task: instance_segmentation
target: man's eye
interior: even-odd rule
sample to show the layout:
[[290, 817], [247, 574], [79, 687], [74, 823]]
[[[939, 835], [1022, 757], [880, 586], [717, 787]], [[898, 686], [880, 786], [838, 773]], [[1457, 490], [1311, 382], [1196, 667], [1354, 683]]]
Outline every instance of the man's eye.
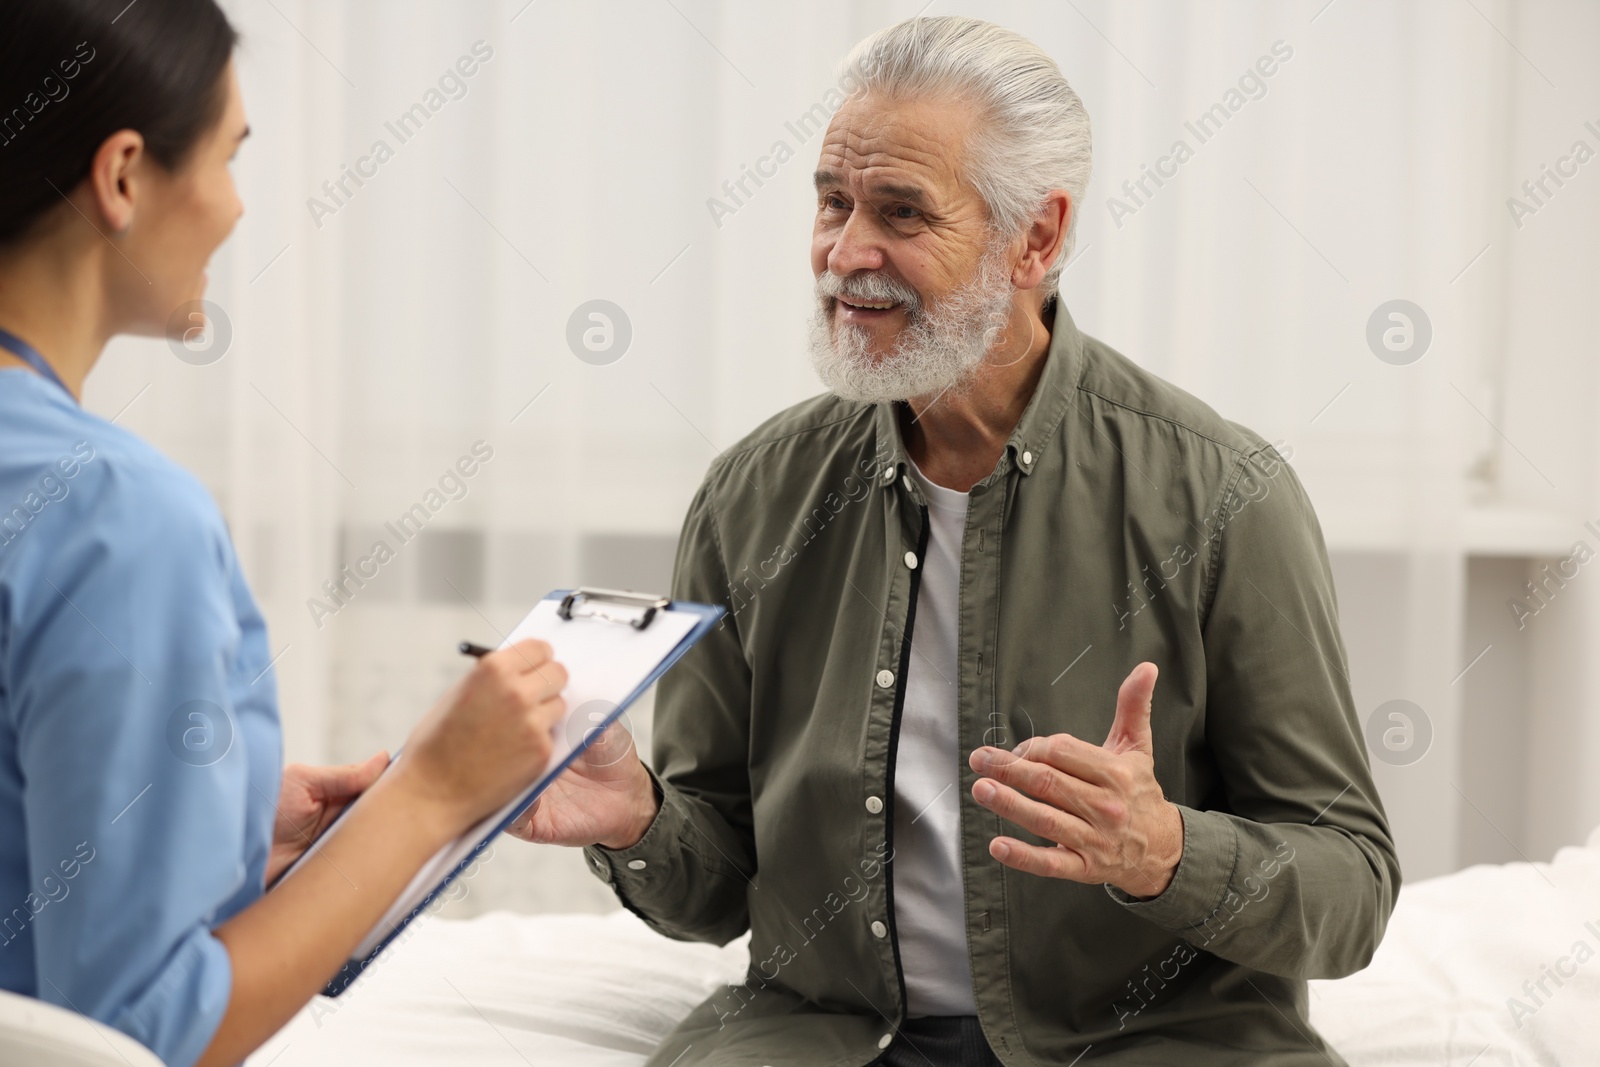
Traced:
[[917, 210], [906, 205], [899, 205], [893, 209], [894, 217], [901, 219], [909, 219], [917, 217], [919, 213]]
[[825, 206], [834, 210], [845, 210], [846, 206], [840, 197], [830, 195], [825, 198]]

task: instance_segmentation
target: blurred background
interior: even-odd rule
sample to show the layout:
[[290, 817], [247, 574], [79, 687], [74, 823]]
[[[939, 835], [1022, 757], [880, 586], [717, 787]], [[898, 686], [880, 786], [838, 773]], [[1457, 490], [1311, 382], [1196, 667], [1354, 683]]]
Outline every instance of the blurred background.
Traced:
[[[234, 168], [248, 212], [211, 267], [212, 322], [186, 345], [120, 340], [88, 383], [87, 402], [195, 469], [217, 496], [270, 623], [291, 761], [347, 761], [393, 745], [463, 667], [453, 648], [463, 638], [495, 643], [547, 589], [579, 582], [664, 591], [682, 514], [709, 461], [774, 412], [821, 390], [805, 356], [812, 171], [845, 51], [867, 32], [918, 13], [976, 14], [1032, 37], [1057, 59], [1094, 121], [1094, 171], [1062, 293], [1079, 327], [1287, 448], [1320, 513], [1338, 583], [1351, 681], [1408, 880], [1484, 862], [1547, 858], [1600, 823], [1600, 549], [1596, 304], [1600, 301], [1600, 4], [1551, 0], [1317, 0], [1245, 3], [814, 0], [799, 6], [708, 0], [229, 0], [252, 134]], [[503, 840], [451, 910], [608, 910], [616, 902], [573, 853]], [[470, 479], [448, 476], [474, 450], [481, 463]], [[380, 538], [393, 558], [362, 564]]]

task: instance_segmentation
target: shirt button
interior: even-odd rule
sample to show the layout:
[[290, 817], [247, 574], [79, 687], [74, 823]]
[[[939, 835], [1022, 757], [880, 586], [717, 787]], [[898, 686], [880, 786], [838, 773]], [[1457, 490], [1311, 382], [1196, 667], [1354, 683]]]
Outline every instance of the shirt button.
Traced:
[[886, 468], [883, 473], [883, 481], [886, 485], [893, 482], [895, 475], [895, 468], [892, 466]]
[[877, 673], [876, 680], [878, 686], [886, 689], [893, 686], [895, 679], [894, 673], [886, 669]]
[[887, 926], [881, 921], [873, 921], [870, 928], [874, 936], [881, 939], [887, 937]]
[[1033, 464], [1033, 455], [1031, 451], [1024, 451], [1021, 456], [1024, 467]]
[[907, 492], [911, 492], [911, 483], [908, 475], [902, 475], [902, 484]]
[[865, 806], [868, 811], [873, 814], [877, 814], [882, 812], [884, 806], [882, 800], [876, 796], [869, 796], [865, 802]]
[[647, 865], [646, 861], [642, 859], [635, 859], [628, 862], [628, 868], [635, 871], [645, 869]]
[[910, 569], [915, 569], [918, 564], [918, 559], [914, 551], [906, 551], [904, 558], [905, 565]]
[[892, 1042], [893, 1037], [892, 1033], [886, 1033], [879, 1039], [878, 1046], [881, 1049], [887, 1049]]

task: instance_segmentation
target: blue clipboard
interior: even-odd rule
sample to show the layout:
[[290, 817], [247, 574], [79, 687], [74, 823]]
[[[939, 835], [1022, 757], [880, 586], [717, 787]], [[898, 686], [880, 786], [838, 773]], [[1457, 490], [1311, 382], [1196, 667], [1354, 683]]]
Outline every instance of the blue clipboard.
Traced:
[[[485, 831], [479, 826], [477, 844], [404, 914], [396, 920], [375, 947], [346, 963], [326, 984], [322, 995], [335, 998], [349, 988], [375, 959], [466, 870], [471, 867], [499, 834], [505, 831], [584, 750], [718, 623], [726, 611], [724, 607], [615, 591], [584, 588], [573, 590], [555, 590], [540, 603], [559, 602], [556, 612], [564, 619], [591, 618], [642, 629], [652, 624], [658, 612], [694, 616], [692, 627], [648, 674], [600, 720], [594, 721], [566, 755], [546, 768], [536, 783], [509, 808], [509, 812]], [[310, 848], [296, 866], [311, 854]]]

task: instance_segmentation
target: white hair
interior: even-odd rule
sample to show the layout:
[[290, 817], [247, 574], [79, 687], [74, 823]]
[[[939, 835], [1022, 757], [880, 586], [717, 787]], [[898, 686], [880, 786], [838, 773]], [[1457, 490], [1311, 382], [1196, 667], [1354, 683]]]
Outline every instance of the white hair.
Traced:
[[980, 109], [982, 119], [970, 142], [971, 161], [966, 174], [987, 204], [991, 225], [1008, 240], [1022, 232], [1035, 218], [1050, 190], [1065, 189], [1071, 200], [1068, 230], [1060, 252], [1040, 285], [1047, 298], [1057, 293], [1060, 274], [1071, 254], [1092, 164], [1090, 119], [1082, 103], [1050, 56], [1027, 38], [990, 22], [951, 15], [908, 19], [869, 36], [856, 45], [842, 63], [840, 83], [891, 96], [950, 93], [967, 99]]

